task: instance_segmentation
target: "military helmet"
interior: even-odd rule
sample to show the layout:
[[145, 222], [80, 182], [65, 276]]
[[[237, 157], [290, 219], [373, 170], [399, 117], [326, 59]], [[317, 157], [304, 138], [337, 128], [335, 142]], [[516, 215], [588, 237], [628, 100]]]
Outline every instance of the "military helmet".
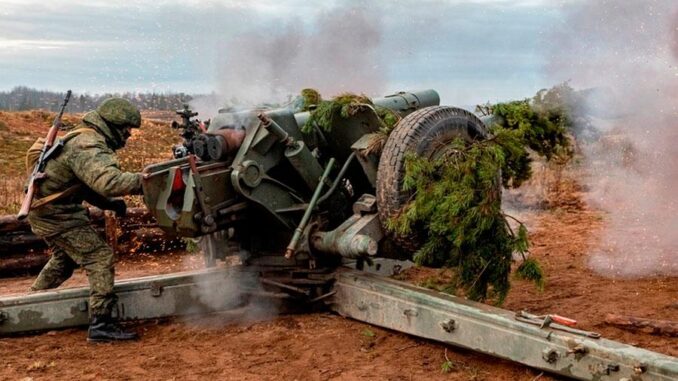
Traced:
[[124, 127], [135, 128], [139, 128], [141, 123], [141, 115], [139, 111], [132, 103], [125, 99], [116, 97], [105, 99], [96, 109], [96, 110], [102, 119], [116, 127], [120, 128]]

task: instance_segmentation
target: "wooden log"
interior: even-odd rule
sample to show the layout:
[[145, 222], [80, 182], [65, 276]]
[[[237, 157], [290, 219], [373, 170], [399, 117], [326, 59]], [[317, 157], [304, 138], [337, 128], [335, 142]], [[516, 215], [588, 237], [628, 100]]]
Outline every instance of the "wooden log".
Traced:
[[[106, 227], [101, 227], [95, 226], [95, 230], [101, 235], [114, 250], [117, 254], [123, 254], [130, 248], [136, 248], [142, 251], [150, 251], [159, 252], [182, 248], [186, 246], [180, 238], [167, 236], [162, 230], [155, 225], [150, 224], [136, 225], [131, 229], [124, 228], [118, 229], [112, 220]], [[44, 240], [30, 233], [0, 233], [0, 262], [6, 258], [25, 253], [29, 251], [37, 251], [44, 252], [47, 247]]]
[[32, 274], [36, 273], [47, 263], [49, 256], [42, 252], [36, 252], [7, 257], [0, 260], [0, 277], [9, 276], [15, 276], [25, 274]]
[[[142, 207], [132, 208], [127, 209], [125, 217], [120, 220], [127, 221], [133, 221], [137, 222], [143, 221], [148, 222], [153, 220], [153, 217], [147, 209]], [[102, 221], [106, 218], [103, 210], [96, 208], [89, 208], [89, 214], [91, 221], [96, 222]]]
[[[173, 248], [182, 248], [186, 245], [179, 239], [166, 236], [162, 230], [156, 227], [149, 226], [137, 227], [131, 230], [121, 229], [121, 231], [114, 229], [116, 225], [110, 224], [108, 230], [96, 226], [94, 230], [98, 231], [116, 253], [123, 254], [131, 247], [135, 247], [143, 251], [156, 251], [160, 252], [170, 250]], [[30, 251], [45, 251], [47, 247], [44, 240], [30, 233], [19, 233], [17, 234], [0, 234], [0, 262], [6, 258]]]
[[170, 237], [159, 228], [154, 227], [152, 228], [146, 228], [138, 229], [133, 232], [130, 241], [136, 243], [136, 251], [149, 252], [157, 253], [185, 249], [186, 245], [185, 241], [178, 237]]
[[31, 247], [42, 246], [43, 240], [28, 231], [27, 233], [12, 233], [0, 234], [0, 253], [8, 251], [13, 248]]
[[[132, 256], [136, 253], [159, 253], [185, 249], [185, 242], [179, 238], [175, 238], [167, 237], [165, 233], [159, 228], [144, 228], [128, 232], [119, 237], [118, 246], [118, 253], [121, 257], [126, 256]], [[26, 274], [35, 274], [42, 268], [49, 258], [44, 242], [39, 238], [32, 236], [36, 241], [35, 245], [17, 250], [3, 253], [4, 247], [0, 245], [0, 277], [8, 277]], [[100, 234], [104, 235], [103, 230]]]
[[619, 328], [633, 331], [640, 330], [655, 335], [660, 335], [674, 337], [678, 337], [678, 321], [658, 320], [613, 314], [607, 314], [605, 318], [605, 323]]
[[[45, 246], [43, 240], [33, 234], [27, 221], [18, 221], [14, 215], [0, 216], [0, 258], [9, 254], [28, 249], [43, 249]], [[116, 238], [115, 231], [112, 225], [119, 229], [123, 234], [142, 228], [152, 227], [156, 225], [152, 216], [146, 208], [130, 208], [125, 218], [116, 219], [111, 217], [107, 220], [103, 211], [96, 208], [90, 208], [89, 211], [92, 222], [92, 226], [98, 231], [102, 231], [106, 232], [106, 237], [110, 240]]]
[[[107, 212], [94, 208], [89, 209], [93, 228], [101, 234], [118, 254], [123, 254], [139, 252], [147, 252], [156, 253], [185, 248], [185, 242], [178, 238], [167, 237], [163, 231], [158, 227], [148, 210], [144, 208], [129, 208], [125, 218], [116, 218], [112, 212]], [[15, 216], [0, 216], [0, 276], [8, 276], [35, 272], [41, 268], [49, 258], [46, 252], [46, 245], [44, 241], [32, 233], [27, 222], [16, 220]]]
[[[15, 215], [5, 215], [0, 217], [0, 233], [11, 232], [30, 232], [30, 226], [27, 220], [18, 221]], [[153, 218], [146, 208], [129, 208], [127, 211], [127, 215], [123, 220], [132, 223], [145, 223], [153, 221]], [[104, 217], [104, 213], [101, 209], [95, 208], [90, 208], [88, 209], [91, 221], [95, 224], [99, 225], [103, 225]]]
[[17, 220], [16, 215], [4, 215], [0, 217], [0, 232], [28, 231], [30, 231], [30, 226], [26, 220], [21, 221]]

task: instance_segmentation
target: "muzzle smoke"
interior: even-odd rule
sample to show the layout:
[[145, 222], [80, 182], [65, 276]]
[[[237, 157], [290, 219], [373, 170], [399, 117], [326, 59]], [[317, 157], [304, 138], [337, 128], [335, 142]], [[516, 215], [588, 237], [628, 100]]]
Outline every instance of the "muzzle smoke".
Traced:
[[377, 53], [382, 37], [382, 27], [377, 16], [367, 9], [358, 7], [341, 7], [324, 12], [311, 21], [297, 19], [283, 24], [254, 28], [249, 32], [220, 43], [218, 48], [216, 108], [213, 103], [210, 110], [201, 110], [203, 104], [196, 102], [194, 106], [209, 115], [225, 105], [253, 106], [271, 102], [279, 103], [289, 101], [291, 96], [299, 95], [301, 89], [311, 87], [319, 90], [323, 96], [328, 97], [343, 92], [358, 92], [372, 95], [383, 92], [385, 84], [384, 58]]
[[675, 189], [678, 185], [678, 40], [678, 3], [672, 0], [642, 1], [624, 0], [587, 2], [579, 5], [568, 14], [567, 21], [552, 37], [550, 43], [554, 50], [548, 68], [556, 82], [570, 80], [574, 88], [597, 88], [602, 96], [591, 98], [588, 107], [592, 115], [599, 116], [592, 121], [601, 133], [601, 137], [590, 144], [583, 144], [588, 173], [589, 203], [605, 212], [606, 228], [597, 249], [590, 258], [590, 265], [595, 271], [611, 276], [678, 275], [678, 218]]

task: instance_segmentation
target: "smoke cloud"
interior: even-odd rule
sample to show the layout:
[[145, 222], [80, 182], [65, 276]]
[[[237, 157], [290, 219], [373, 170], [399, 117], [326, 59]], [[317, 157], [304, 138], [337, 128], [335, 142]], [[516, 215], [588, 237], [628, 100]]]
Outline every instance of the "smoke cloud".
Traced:
[[597, 249], [590, 258], [589, 264], [596, 271], [609, 276], [625, 276], [678, 275], [678, 219], [675, 190], [678, 185], [678, 4], [673, 0], [636, 1], [635, 0], [586, 2], [578, 5], [569, 12], [565, 23], [552, 36], [549, 42], [553, 49], [547, 69], [557, 83], [569, 80], [575, 88], [596, 88], [597, 97], [592, 97], [589, 107], [594, 115], [606, 117], [592, 120], [602, 134], [599, 140], [583, 146], [588, 171], [589, 203], [605, 212], [606, 228]]
[[212, 112], [225, 104], [250, 106], [268, 102], [284, 102], [292, 95], [298, 95], [302, 88], [311, 87], [320, 91], [325, 98], [343, 92], [357, 92], [373, 95], [383, 92], [386, 84], [384, 60], [377, 52], [382, 40], [382, 26], [373, 11], [359, 7], [342, 7], [320, 13], [311, 21], [300, 19], [289, 21], [281, 25], [258, 25], [251, 30], [219, 43], [217, 62], [217, 106], [205, 112]]
[[[202, 315], [206, 311], [219, 311], [218, 318], [209, 322], [199, 320], [198, 324], [241, 324], [270, 319], [278, 315], [278, 305], [270, 299], [255, 296], [265, 291], [259, 280], [258, 273], [254, 271], [247, 271], [241, 263], [249, 257], [249, 253], [238, 246], [229, 245], [228, 237], [233, 233], [228, 231], [220, 231], [200, 238], [197, 244], [200, 249], [200, 255], [205, 257], [210, 256], [214, 258], [219, 254], [226, 253], [226, 259], [224, 263], [220, 261], [215, 262], [216, 266], [222, 267], [224, 279], [217, 284], [210, 280], [206, 280], [200, 277], [195, 278], [195, 286], [190, 295], [204, 306], [193, 311], [193, 315]], [[189, 315], [188, 320], [194, 320]]]
[[[213, 282], [200, 280], [200, 278], [196, 278], [196, 287], [191, 291], [191, 296], [212, 311], [218, 311], [223, 319], [211, 322], [218, 324], [242, 324], [271, 319], [278, 315], [278, 307], [270, 300], [253, 296], [264, 291], [256, 273], [244, 270], [241, 266], [234, 266], [223, 270], [226, 277], [226, 282], [222, 282], [217, 285]], [[204, 310], [198, 309], [193, 313], [201, 315]], [[190, 314], [187, 319], [192, 320], [193, 318]]]

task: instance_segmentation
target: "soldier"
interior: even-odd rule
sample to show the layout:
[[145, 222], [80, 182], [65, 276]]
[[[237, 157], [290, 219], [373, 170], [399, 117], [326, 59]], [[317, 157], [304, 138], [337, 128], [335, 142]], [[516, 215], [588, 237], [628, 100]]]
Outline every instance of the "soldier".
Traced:
[[56, 288], [69, 278], [77, 266], [83, 267], [87, 274], [90, 286], [88, 342], [137, 339], [137, 333], [123, 331], [112, 319], [111, 314], [117, 298], [113, 291], [114, 279], [114, 252], [90, 225], [88, 212], [81, 202], [86, 201], [103, 209], [113, 210], [119, 215], [125, 215], [126, 206], [123, 200], [110, 198], [124, 195], [141, 193], [141, 174], [121, 171], [115, 152], [124, 146], [130, 135], [131, 129], [140, 127], [141, 116], [137, 108], [128, 101], [121, 98], [109, 98], [102, 102], [97, 109], [86, 114], [79, 125], [62, 139], [65, 143], [59, 154], [48, 161], [45, 168], [46, 178], [39, 183], [34, 205], [49, 199], [48, 203], [31, 210], [28, 217], [33, 232], [44, 239], [52, 251], [52, 256], [31, 287], [32, 291]]

